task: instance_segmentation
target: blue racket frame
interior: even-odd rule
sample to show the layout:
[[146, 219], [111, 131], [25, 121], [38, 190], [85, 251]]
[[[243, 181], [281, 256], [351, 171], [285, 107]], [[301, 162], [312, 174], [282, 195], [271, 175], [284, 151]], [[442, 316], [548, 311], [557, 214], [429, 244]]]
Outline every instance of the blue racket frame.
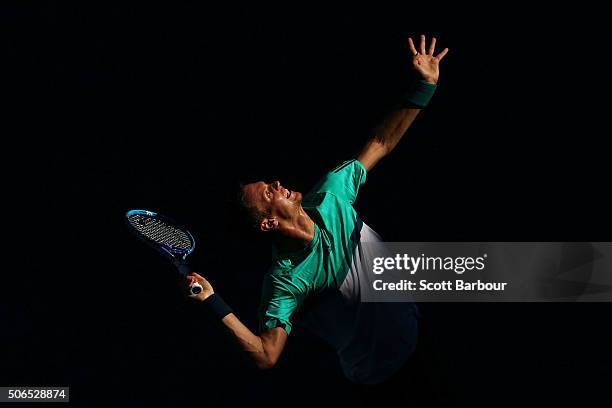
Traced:
[[[164, 256], [170, 259], [174, 265], [182, 275], [186, 276], [191, 271], [185, 261], [186, 257], [194, 251], [196, 247], [196, 240], [191, 232], [170, 218], [153, 211], [138, 209], [133, 209], [128, 211], [127, 211], [125, 219], [129, 229], [135, 235], [142, 241], [155, 249]], [[191, 248], [185, 250], [174, 248], [168, 246], [154, 241], [148, 238], [135, 229], [130, 223], [129, 218], [134, 215], [142, 215], [154, 217], [184, 231], [189, 237], [193, 244]]]

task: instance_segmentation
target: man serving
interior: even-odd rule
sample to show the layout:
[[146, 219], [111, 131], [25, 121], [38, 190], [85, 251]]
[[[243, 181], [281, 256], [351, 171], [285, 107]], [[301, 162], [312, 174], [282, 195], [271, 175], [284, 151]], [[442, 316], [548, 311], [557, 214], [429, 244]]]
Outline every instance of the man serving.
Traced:
[[241, 349], [248, 354], [259, 368], [266, 369], [273, 367], [279, 358], [296, 321], [296, 313], [300, 313], [300, 322], [333, 347], [339, 356], [341, 366], [347, 378], [360, 383], [379, 383], [397, 371], [415, 350], [417, 331], [417, 309], [413, 303], [367, 303], [361, 301], [360, 281], [364, 280], [364, 264], [375, 257], [364, 243], [380, 241], [380, 237], [359, 218], [353, 206], [360, 187], [376, 164], [392, 151], [432, 96], [439, 78], [439, 63], [448, 52], [447, 48], [434, 56], [436, 39], [432, 38], [427, 50], [425, 36], [421, 35], [418, 51], [411, 39], [407, 39], [412, 55], [412, 66], [420, 78], [394, 110], [387, 115], [356, 158], [343, 163], [331, 171], [305, 196], [282, 185], [280, 181], [251, 183], [241, 187], [241, 202], [256, 229], [273, 237], [273, 263], [264, 280], [260, 313], [260, 328], [258, 336], [245, 326], [221, 298], [206, 279], [194, 272], [188, 276], [190, 285], [198, 281], [204, 291], [192, 297], [205, 303], [221, 320]]

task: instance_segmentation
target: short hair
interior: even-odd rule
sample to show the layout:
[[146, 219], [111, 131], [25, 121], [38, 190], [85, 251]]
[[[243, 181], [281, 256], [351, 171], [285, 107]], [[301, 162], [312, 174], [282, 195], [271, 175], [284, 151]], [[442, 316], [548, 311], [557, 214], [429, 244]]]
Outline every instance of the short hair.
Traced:
[[262, 210], [248, 201], [245, 189], [246, 185], [241, 183], [240, 183], [238, 188], [237, 195], [237, 202], [245, 217], [248, 221], [252, 229], [256, 230], [260, 230], [260, 226], [262, 221], [266, 218], [270, 216], [271, 212], [268, 210]]

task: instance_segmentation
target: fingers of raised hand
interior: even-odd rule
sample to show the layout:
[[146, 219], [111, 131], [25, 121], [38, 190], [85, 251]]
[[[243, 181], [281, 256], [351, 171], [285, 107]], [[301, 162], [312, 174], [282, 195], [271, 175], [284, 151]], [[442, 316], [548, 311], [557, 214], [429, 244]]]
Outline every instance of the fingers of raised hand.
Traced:
[[[421, 55], [427, 55], [433, 58], [433, 62], [439, 62], [449, 52], [448, 48], [444, 48], [441, 52], [434, 56], [437, 38], [433, 36], [426, 52], [426, 40], [425, 35], [421, 35], [420, 38], [419, 50], [416, 49], [414, 42], [411, 37], [408, 37], [408, 42], [409, 48], [414, 57], [417, 57]], [[416, 62], [419, 63], [418, 59]]]
[[416, 49], [413, 41], [411, 37], [409, 37], [408, 40], [409, 48], [413, 55], [417, 55], [418, 53]]
[[438, 60], [437, 61], [443, 60], [441, 59], [447, 54], [449, 50], [448, 48], [444, 48], [439, 54], [434, 57]]
[[426, 39], [425, 35], [421, 35], [420, 37], [419, 50], [416, 49], [415, 44], [411, 37], [408, 37], [408, 42], [409, 48], [411, 52], [415, 56], [419, 54], [424, 55], [429, 55], [433, 56], [435, 50], [437, 39], [436, 37], [432, 37], [428, 49], [426, 49]]
[[426, 54], [426, 48], [425, 50], [426, 40], [425, 35], [421, 35], [420, 38], [420, 43], [419, 52], [424, 55]]
[[428, 52], [429, 55], [433, 55], [435, 49], [436, 41], [436, 37], [432, 37], [429, 47]]

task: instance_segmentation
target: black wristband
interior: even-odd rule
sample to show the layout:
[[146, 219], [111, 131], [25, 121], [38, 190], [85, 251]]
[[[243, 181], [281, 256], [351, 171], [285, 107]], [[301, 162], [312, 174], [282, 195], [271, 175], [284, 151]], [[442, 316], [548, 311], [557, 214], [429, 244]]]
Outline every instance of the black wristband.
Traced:
[[222, 297], [215, 293], [214, 293], [204, 300], [203, 303], [208, 308], [220, 319], [222, 319], [229, 314], [234, 312], [225, 302]]

